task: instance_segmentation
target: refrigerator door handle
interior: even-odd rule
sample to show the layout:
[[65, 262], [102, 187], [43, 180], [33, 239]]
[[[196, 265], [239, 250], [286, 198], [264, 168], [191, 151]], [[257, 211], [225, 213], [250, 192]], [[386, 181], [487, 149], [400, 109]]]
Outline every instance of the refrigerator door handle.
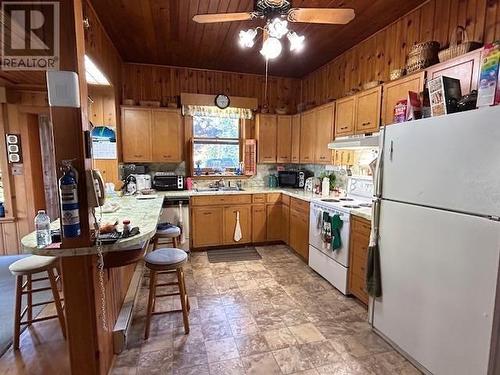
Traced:
[[393, 161], [393, 153], [394, 149], [393, 146], [393, 142], [391, 139], [390, 150], [390, 161]]

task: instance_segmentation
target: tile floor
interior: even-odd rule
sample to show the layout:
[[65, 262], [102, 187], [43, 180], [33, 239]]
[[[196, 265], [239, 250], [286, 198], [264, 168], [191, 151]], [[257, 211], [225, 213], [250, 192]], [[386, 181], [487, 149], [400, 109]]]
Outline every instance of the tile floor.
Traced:
[[[181, 313], [153, 316], [149, 341], [143, 341], [145, 313], [147, 302], [147, 278], [144, 281], [127, 350], [117, 357], [111, 374], [135, 375], [150, 374], [175, 375], [236, 375], [240, 374], [271, 375], [294, 374], [313, 375], [396, 374], [421, 374], [414, 367], [371, 331], [366, 321], [367, 310], [351, 298], [346, 298], [308, 267], [285, 246], [257, 247], [263, 259], [258, 261], [210, 264], [204, 252], [193, 253], [191, 263], [186, 268], [186, 282], [191, 304], [190, 323], [192, 332], [184, 336]], [[177, 298], [168, 299], [157, 299], [157, 309], [181, 308]]]

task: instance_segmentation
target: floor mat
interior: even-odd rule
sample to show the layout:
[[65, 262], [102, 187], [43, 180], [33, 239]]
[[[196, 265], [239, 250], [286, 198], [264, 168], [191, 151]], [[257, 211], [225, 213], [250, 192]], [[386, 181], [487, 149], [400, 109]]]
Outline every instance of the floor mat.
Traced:
[[231, 262], [259, 260], [262, 258], [261, 256], [254, 247], [243, 247], [239, 248], [223, 249], [215, 250], [211, 250], [207, 251], [208, 259], [210, 263]]
[[[14, 321], [14, 309], [15, 287], [15, 278], [10, 272], [8, 268], [10, 264], [27, 255], [19, 255], [17, 256], [0, 256], [0, 357], [8, 348], [12, 342], [12, 337]], [[52, 294], [50, 290], [33, 294], [33, 303], [43, 302], [48, 300], [52, 300]], [[33, 308], [33, 317], [37, 316], [45, 306], [38, 306]], [[35, 288], [50, 286], [48, 281], [42, 281], [35, 284]], [[26, 305], [26, 296], [23, 297], [23, 309]], [[46, 277], [46, 273], [40, 273], [39, 277]], [[22, 326], [23, 330], [26, 326]]]

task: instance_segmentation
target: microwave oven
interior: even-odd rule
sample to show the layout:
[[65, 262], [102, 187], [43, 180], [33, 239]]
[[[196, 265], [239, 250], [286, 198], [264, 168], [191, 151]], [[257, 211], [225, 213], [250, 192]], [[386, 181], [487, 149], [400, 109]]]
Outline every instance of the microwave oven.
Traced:
[[158, 172], [154, 175], [153, 182], [153, 186], [155, 190], [162, 191], [169, 191], [184, 190], [185, 181], [184, 176], [171, 174], [167, 172], [168, 173], [162, 172]]
[[312, 176], [312, 173], [302, 170], [297, 171], [278, 171], [278, 183], [279, 187], [298, 188], [304, 188], [306, 179]]

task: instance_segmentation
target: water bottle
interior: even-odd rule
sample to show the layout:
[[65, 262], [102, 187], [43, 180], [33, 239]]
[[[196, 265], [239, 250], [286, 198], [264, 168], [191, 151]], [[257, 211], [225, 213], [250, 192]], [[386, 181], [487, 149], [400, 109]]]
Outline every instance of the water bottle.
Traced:
[[50, 217], [46, 214], [45, 210], [39, 210], [37, 215], [35, 218], [35, 227], [36, 231], [37, 247], [42, 248], [52, 243], [50, 225]]

